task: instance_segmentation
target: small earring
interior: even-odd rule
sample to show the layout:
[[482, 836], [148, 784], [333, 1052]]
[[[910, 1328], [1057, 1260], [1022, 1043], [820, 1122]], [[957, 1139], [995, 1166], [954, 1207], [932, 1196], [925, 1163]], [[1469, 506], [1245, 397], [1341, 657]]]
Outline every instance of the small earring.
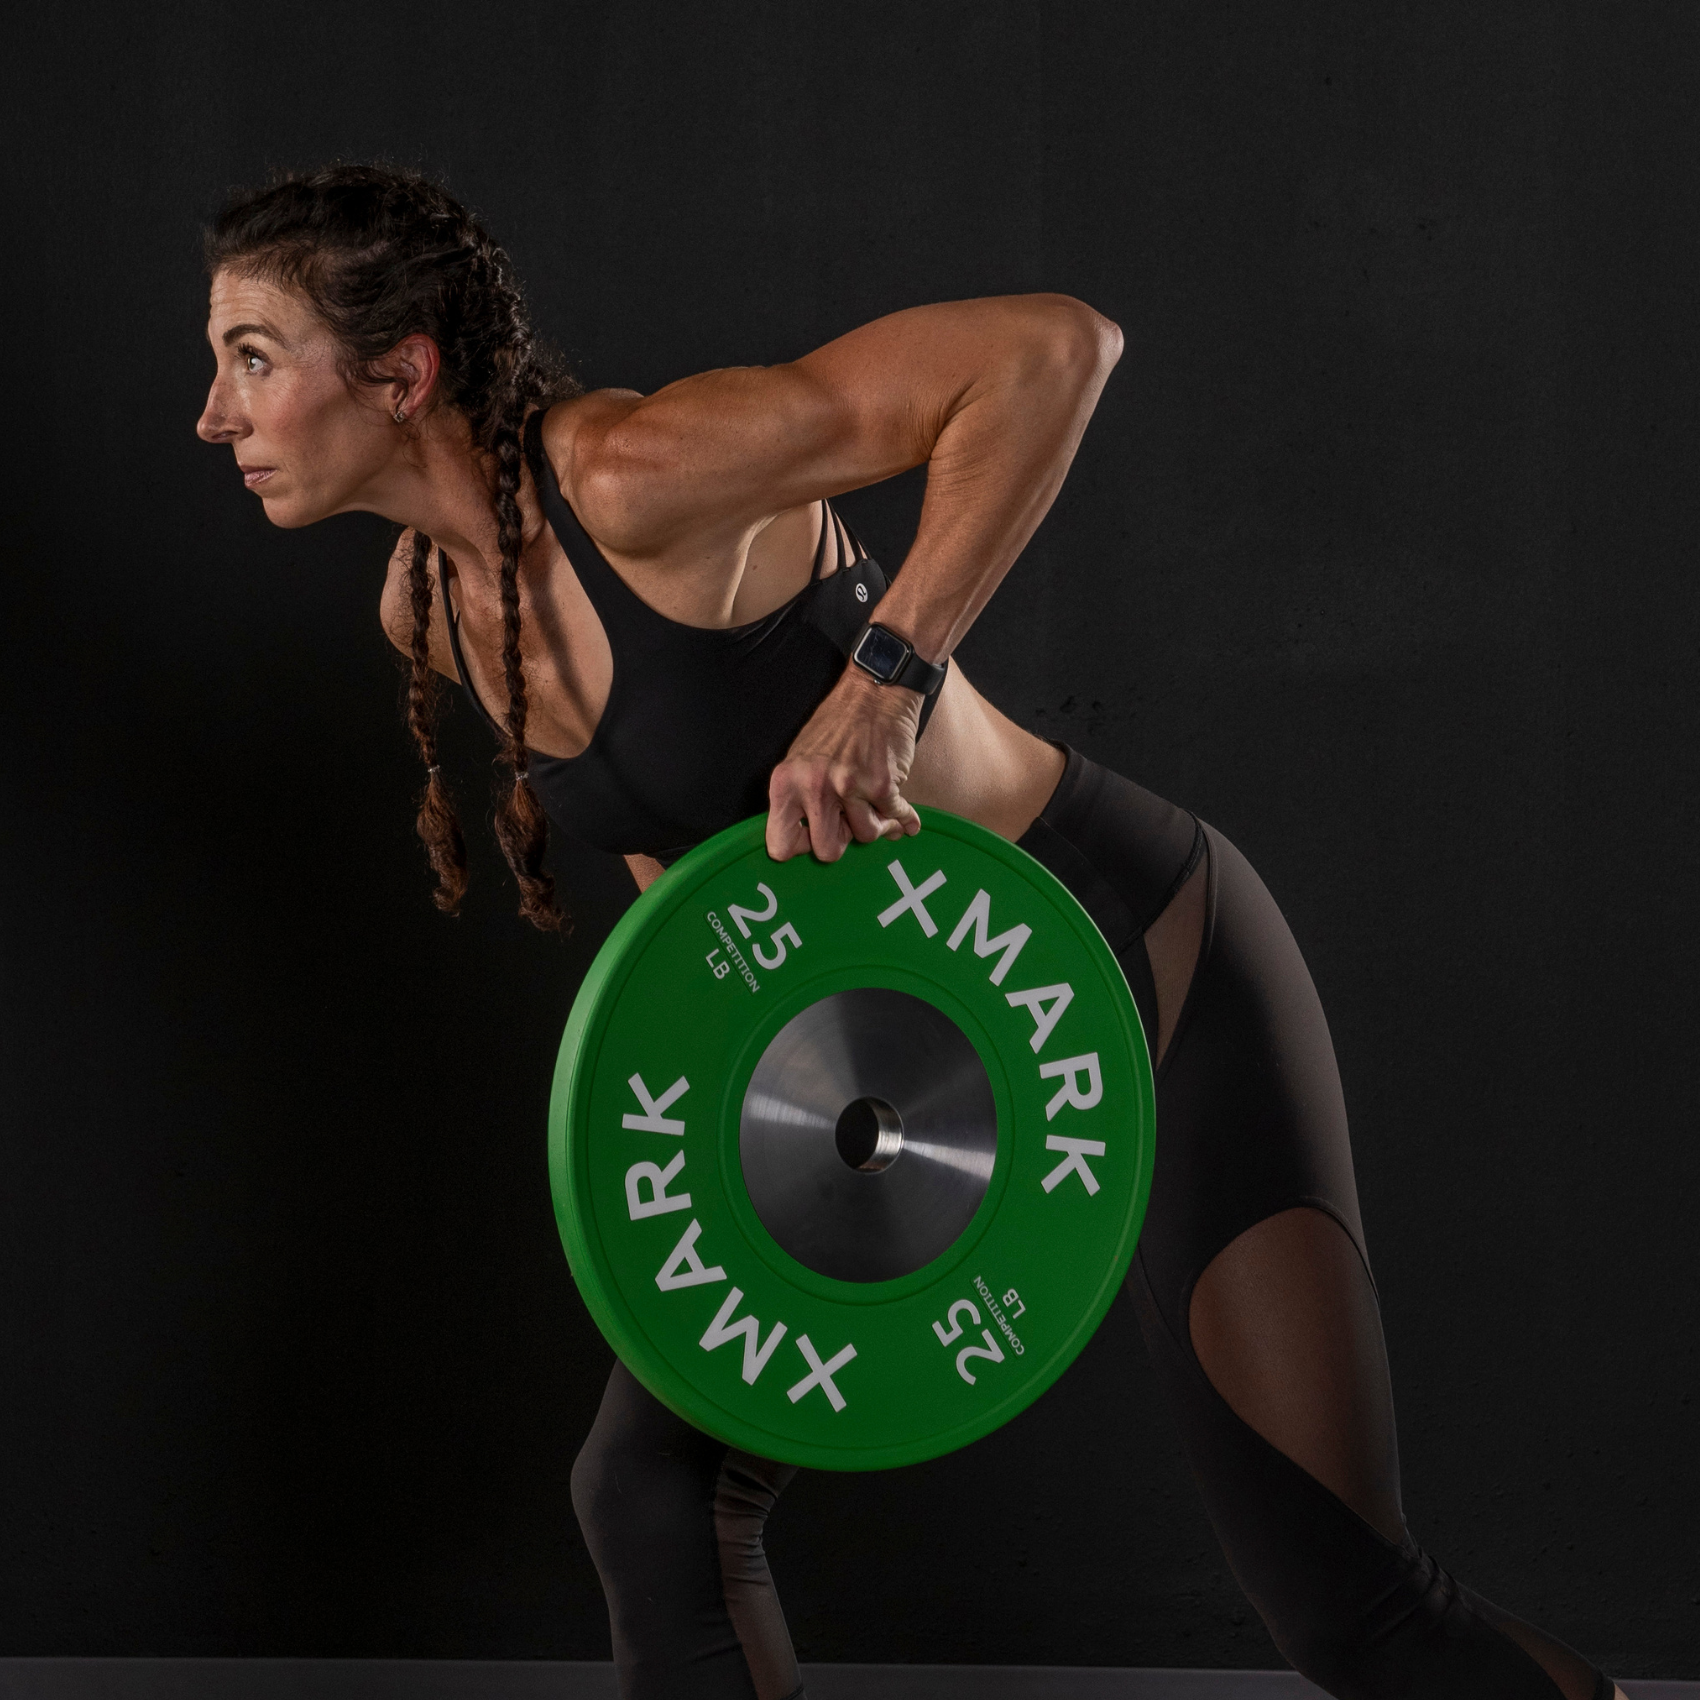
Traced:
[[394, 421], [399, 425], [405, 423], [406, 416], [402, 407], [398, 406], [394, 411], [393, 416]]

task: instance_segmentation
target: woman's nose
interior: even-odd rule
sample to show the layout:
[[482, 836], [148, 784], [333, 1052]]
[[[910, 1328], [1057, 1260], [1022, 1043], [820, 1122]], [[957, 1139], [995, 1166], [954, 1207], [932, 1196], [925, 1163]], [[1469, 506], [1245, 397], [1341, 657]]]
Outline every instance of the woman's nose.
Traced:
[[196, 425], [197, 435], [204, 441], [212, 443], [230, 442], [243, 434], [241, 423], [227, 411], [216, 381], [209, 391], [206, 405]]

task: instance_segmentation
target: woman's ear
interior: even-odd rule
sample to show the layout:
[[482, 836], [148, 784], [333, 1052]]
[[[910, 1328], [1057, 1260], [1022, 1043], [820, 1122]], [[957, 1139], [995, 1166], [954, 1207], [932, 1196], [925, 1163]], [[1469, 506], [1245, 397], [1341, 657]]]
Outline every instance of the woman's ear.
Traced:
[[434, 399], [441, 368], [440, 350], [431, 337], [418, 332], [405, 338], [373, 366], [385, 405], [398, 423], [413, 418]]

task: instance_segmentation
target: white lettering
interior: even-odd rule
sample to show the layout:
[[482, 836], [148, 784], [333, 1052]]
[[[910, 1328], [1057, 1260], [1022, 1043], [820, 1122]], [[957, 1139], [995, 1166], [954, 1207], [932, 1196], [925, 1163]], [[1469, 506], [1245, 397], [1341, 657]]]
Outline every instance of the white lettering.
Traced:
[[894, 859], [888, 866], [902, 894], [899, 900], [878, 915], [879, 924], [885, 928], [907, 911], [913, 911], [926, 936], [930, 938], [936, 935], [938, 928], [925, 907], [923, 900], [947, 882], [943, 870], [936, 871], [916, 887], [911, 883], [900, 862]]
[[1103, 1156], [1106, 1148], [1104, 1142], [1048, 1135], [1046, 1143], [1047, 1149], [1064, 1152], [1066, 1158], [1043, 1181], [1043, 1190], [1049, 1194], [1071, 1171], [1078, 1174], [1089, 1196], [1095, 1195], [1099, 1190], [1099, 1184], [1085, 1161], [1086, 1156]]
[[1094, 1107], [1102, 1099], [1102, 1084], [1098, 1054], [1093, 1053], [1040, 1065], [1040, 1078], [1064, 1078], [1064, 1084], [1047, 1104], [1047, 1120], [1052, 1120], [1066, 1103], [1082, 1111]]
[[800, 1335], [795, 1342], [810, 1368], [811, 1373], [788, 1390], [788, 1398], [794, 1405], [815, 1385], [821, 1388], [835, 1412], [840, 1412], [846, 1408], [846, 1401], [836, 1386], [832, 1376], [856, 1357], [856, 1348], [851, 1343], [823, 1364], [807, 1335]]
[[627, 1080], [643, 1109], [643, 1115], [625, 1114], [622, 1120], [623, 1129], [682, 1135], [686, 1129], [683, 1119], [666, 1118], [663, 1113], [689, 1089], [687, 1079], [682, 1076], [657, 1098], [651, 1096], [640, 1074], [635, 1073]]
[[759, 982], [733, 941], [732, 937], [714, 911], [708, 911], [706, 918], [725, 949], [728, 956], [737, 968], [752, 994], [759, 992]]
[[991, 984], [1000, 985], [1031, 934], [1031, 928], [1022, 923], [995, 937], [990, 936], [989, 908], [990, 900], [988, 892], [981, 888], [976, 894], [947, 941], [948, 948], [956, 952], [972, 926], [975, 932], [974, 949], [977, 956], [983, 958], [1002, 950], [1002, 957], [990, 975]]
[[976, 1385], [976, 1378], [966, 1367], [968, 1359], [983, 1359], [993, 1363], [1004, 1362], [1004, 1354], [997, 1344], [989, 1329], [982, 1329], [981, 1334], [986, 1343], [984, 1347], [969, 1345], [957, 1354], [956, 1367], [962, 1379], [970, 1385]]
[[758, 882], [756, 889], [768, 898], [766, 910], [758, 911], [735, 904], [728, 904], [728, 912], [744, 938], [748, 939], [751, 935], [749, 922], [764, 922], [773, 918], [777, 911], [778, 903], [775, 893], [764, 883]]
[[787, 938], [792, 946], [801, 948], [802, 942], [793, 925], [788, 922], [783, 924], [771, 935], [772, 941], [777, 947], [777, 952], [771, 959], [764, 953], [759, 944], [752, 945], [752, 953], [760, 965], [770, 971], [778, 969], [787, 960]]
[[[628, 1169], [625, 1179], [625, 1187], [630, 1217], [635, 1220], [689, 1208], [692, 1200], [689, 1193], [669, 1196], [665, 1188], [685, 1165], [685, 1154], [681, 1149], [664, 1168], [650, 1162], [639, 1162]], [[647, 1199], [641, 1196], [641, 1186], [646, 1180], [649, 1184], [649, 1195]]]
[[1037, 1053], [1049, 1037], [1063, 1014], [1072, 1002], [1074, 995], [1071, 985], [1064, 983], [1006, 994], [1006, 1000], [1012, 1007], [1025, 1006], [1034, 1020], [1036, 1030], [1030, 1042], [1032, 1050]]
[[[982, 1277], [975, 1275], [974, 1285], [984, 1298], [991, 1315], [1016, 1355], [1024, 1355], [1024, 1345], [1014, 1330], [1009, 1319], [1004, 1315]], [[1012, 1288], [1004, 1297], [1004, 1304], [1009, 1304], [1018, 1300], [1018, 1294]], [[1024, 1303], [1016, 1314], [1020, 1315], [1026, 1308]]]
[[718, 1265], [705, 1267], [694, 1246], [701, 1232], [699, 1220], [693, 1219], [654, 1280], [661, 1291], [672, 1291], [704, 1284], [714, 1284], [727, 1277], [724, 1268]]
[[947, 1346], [960, 1337], [963, 1331], [963, 1324], [958, 1315], [959, 1311], [965, 1313], [973, 1325], [979, 1326], [981, 1321], [979, 1312], [970, 1300], [963, 1299], [954, 1302], [947, 1313], [946, 1321], [950, 1326], [948, 1333], [944, 1324], [935, 1321], [932, 1326], [941, 1344]]
[[742, 1377], [747, 1384], [754, 1384], [787, 1330], [787, 1325], [776, 1320], [765, 1344], [759, 1344], [760, 1324], [752, 1314], [729, 1326], [728, 1321], [745, 1295], [735, 1285], [699, 1343], [704, 1350], [711, 1351], [740, 1337], [744, 1339]]

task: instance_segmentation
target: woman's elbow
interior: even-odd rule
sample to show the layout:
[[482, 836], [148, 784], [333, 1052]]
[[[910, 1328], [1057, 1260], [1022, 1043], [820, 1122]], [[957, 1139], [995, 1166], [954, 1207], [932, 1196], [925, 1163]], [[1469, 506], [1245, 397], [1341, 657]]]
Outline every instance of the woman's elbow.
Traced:
[[1099, 367], [1106, 375], [1119, 361], [1123, 353], [1124, 343], [1123, 333], [1119, 325], [1105, 316], [1088, 307], [1086, 311], [1093, 323]]
[[1120, 358], [1124, 344], [1119, 325], [1078, 299], [1061, 294], [1039, 298], [1045, 303], [1043, 336], [1047, 364], [1060, 373], [1066, 373], [1080, 383], [1095, 388], [1101, 385]]

